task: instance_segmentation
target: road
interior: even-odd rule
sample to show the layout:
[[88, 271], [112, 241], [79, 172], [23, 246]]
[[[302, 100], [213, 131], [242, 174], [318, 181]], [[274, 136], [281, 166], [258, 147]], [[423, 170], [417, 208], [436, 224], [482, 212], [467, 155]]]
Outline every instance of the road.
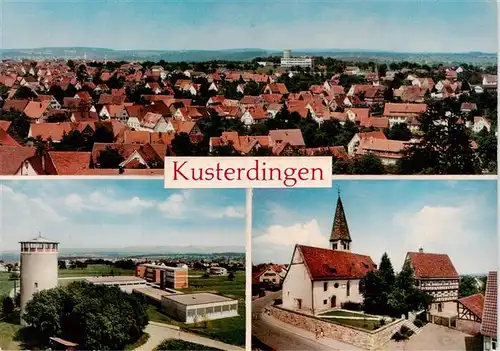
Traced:
[[203, 345], [205, 346], [227, 351], [244, 351], [244, 349], [237, 346], [227, 344], [214, 340], [194, 334], [181, 331], [176, 326], [170, 326], [160, 323], [151, 322], [146, 326], [145, 330], [150, 336], [147, 342], [135, 351], [150, 351], [152, 350], [165, 339], [181, 339], [185, 341]]
[[[265, 344], [276, 350], [298, 350], [302, 351], [307, 350], [324, 350], [325, 346], [324, 345], [308, 339], [289, 331], [269, 322], [265, 319], [260, 318], [264, 308], [272, 304], [274, 300], [281, 297], [281, 291], [278, 291], [258, 299], [252, 302], [252, 334]], [[256, 314], [259, 318], [257, 319], [253, 318]]]

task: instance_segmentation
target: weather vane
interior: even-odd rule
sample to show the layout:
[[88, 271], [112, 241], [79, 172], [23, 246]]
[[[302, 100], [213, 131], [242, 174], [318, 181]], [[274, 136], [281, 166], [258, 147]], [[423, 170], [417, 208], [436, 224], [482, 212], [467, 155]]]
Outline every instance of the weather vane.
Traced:
[[340, 187], [341, 186], [337, 185], [338, 196], [340, 197]]

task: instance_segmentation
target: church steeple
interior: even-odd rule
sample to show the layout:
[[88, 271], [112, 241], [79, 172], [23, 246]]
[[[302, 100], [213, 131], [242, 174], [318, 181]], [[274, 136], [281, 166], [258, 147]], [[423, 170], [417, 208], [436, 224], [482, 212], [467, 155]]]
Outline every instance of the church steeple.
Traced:
[[346, 217], [343, 206], [341, 198], [339, 193], [332, 229], [330, 240], [332, 250], [351, 251], [351, 239]]

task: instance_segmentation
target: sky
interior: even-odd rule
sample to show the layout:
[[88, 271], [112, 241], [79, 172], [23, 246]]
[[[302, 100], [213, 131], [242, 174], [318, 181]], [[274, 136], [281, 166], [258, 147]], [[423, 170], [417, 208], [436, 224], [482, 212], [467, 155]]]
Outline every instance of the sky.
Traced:
[[271, 262], [289, 264], [295, 243], [329, 249], [329, 242], [339, 190], [347, 219], [352, 241], [352, 252], [369, 255], [377, 265], [386, 251], [396, 271], [400, 270], [407, 252], [418, 251], [421, 246], [425, 252], [448, 254], [459, 274], [483, 273], [498, 269], [497, 206], [497, 182], [493, 180], [470, 181], [374, 180], [342, 180], [333, 182], [332, 188], [300, 189], [254, 189], [253, 202], [252, 260], [254, 264]]
[[220, 189], [178, 190], [164, 189], [163, 180], [37, 180], [25, 181], [0, 181], [0, 251], [20, 250], [18, 241], [34, 239], [40, 231], [43, 236], [60, 242], [60, 248], [120, 248], [134, 246], [185, 246], [189, 245], [204, 246], [245, 246], [245, 189]]
[[480, 51], [494, 53], [498, 51], [497, 24], [497, 5], [495, 0], [292, 0], [114, 0], [57, 1], [39, 0], [3, 0], [2, 33], [3, 48], [28, 48], [52, 46], [68, 46], [99, 47], [117, 49], [148, 49], [171, 50], [250, 48], [275, 49], [359, 49], [408, 52], [457, 52]]

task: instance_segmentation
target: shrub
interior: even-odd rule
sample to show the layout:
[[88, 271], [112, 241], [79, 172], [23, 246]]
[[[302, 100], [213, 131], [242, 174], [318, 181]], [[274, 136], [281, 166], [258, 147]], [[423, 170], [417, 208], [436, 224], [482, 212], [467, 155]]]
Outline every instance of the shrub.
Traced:
[[401, 332], [396, 332], [392, 337], [393, 340], [398, 341], [406, 340], [409, 338], [405, 335], [400, 333]]
[[379, 321], [380, 326], [384, 326], [386, 323], [385, 319], [383, 318], [382, 317]]
[[341, 308], [344, 309], [354, 311], [362, 311], [362, 304], [349, 301], [346, 302], [341, 304]]
[[423, 327], [423, 325], [424, 325], [422, 321], [418, 319], [417, 318], [414, 322], [414, 325], [419, 328]]
[[5, 314], [9, 314], [13, 312], [15, 308], [14, 302], [12, 298], [8, 296], [6, 296], [3, 298], [2, 305], [2, 312]]
[[401, 334], [406, 335], [410, 330], [409, 328], [404, 325], [402, 327], [401, 325], [400, 332]]

